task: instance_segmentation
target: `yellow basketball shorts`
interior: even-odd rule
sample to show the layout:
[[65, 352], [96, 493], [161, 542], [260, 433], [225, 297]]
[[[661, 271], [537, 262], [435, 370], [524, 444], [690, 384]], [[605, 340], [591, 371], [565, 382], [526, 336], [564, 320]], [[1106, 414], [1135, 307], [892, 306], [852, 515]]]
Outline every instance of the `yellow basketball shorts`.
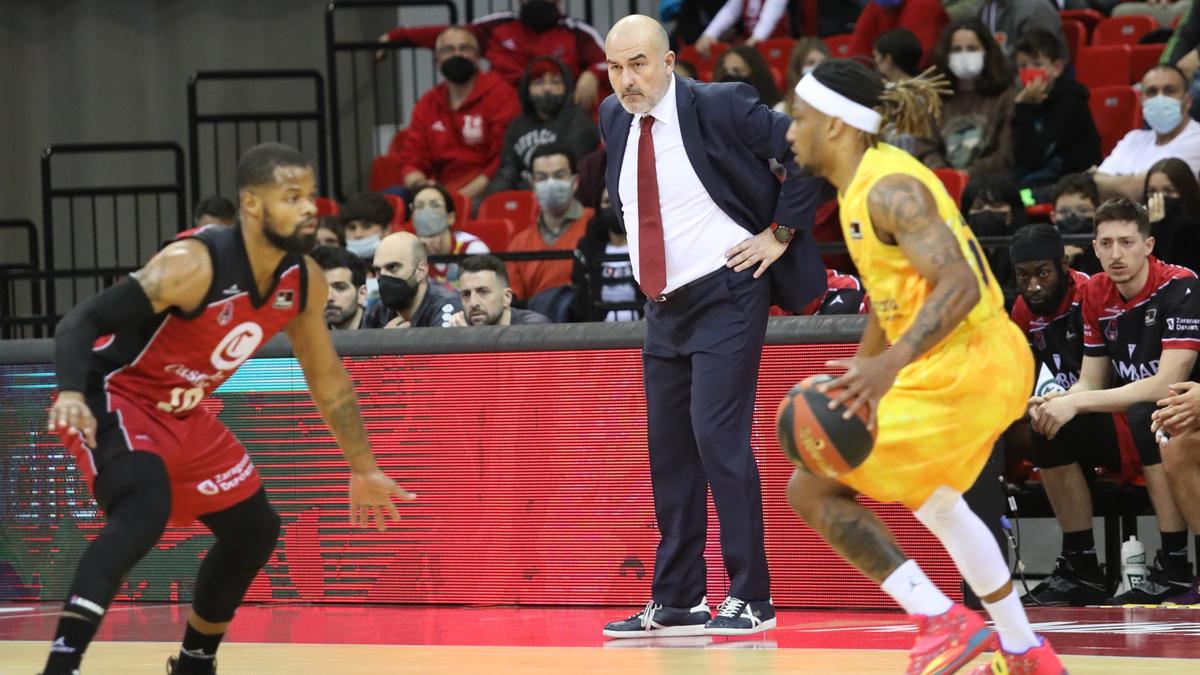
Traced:
[[974, 483], [1000, 435], [1024, 413], [1033, 384], [1033, 358], [1024, 335], [1007, 317], [999, 317], [952, 336], [900, 372], [893, 387], [881, 398], [877, 415], [878, 435], [871, 453], [863, 464], [840, 478], [845, 485], [877, 501], [901, 503], [916, 511], [937, 488], [944, 486], [963, 493]]

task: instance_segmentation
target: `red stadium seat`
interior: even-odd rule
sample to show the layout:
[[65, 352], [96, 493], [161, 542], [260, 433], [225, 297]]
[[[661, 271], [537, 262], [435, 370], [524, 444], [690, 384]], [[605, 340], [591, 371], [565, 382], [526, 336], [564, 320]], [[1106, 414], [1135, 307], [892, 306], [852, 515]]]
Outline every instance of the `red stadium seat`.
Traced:
[[710, 56], [706, 58], [700, 55], [693, 45], [683, 46], [678, 55], [678, 60], [688, 62], [696, 66], [697, 78], [703, 81], [711, 81], [718, 60], [721, 54], [731, 46], [726, 43], [718, 42], [713, 44], [710, 50]]
[[1132, 45], [1131, 50], [1130, 84], [1135, 84], [1140, 82], [1145, 73], [1159, 63], [1166, 44], [1159, 44], [1142, 44]]
[[470, 221], [463, 227], [462, 231], [475, 235], [485, 243], [492, 252], [502, 252], [507, 250], [509, 242], [519, 229], [509, 219], [481, 218]]
[[340, 211], [340, 206], [335, 200], [324, 197], [318, 197], [315, 199], [317, 207], [317, 216], [320, 217], [331, 215], [337, 215]]
[[1072, 10], [1059, 10], [1060, 17], [1065, 20], [1069, 19], [1078, 21], [1082, 23], [1086, 30], [1090, 40], [1091, 35], [1096, 26], [1106, 18], [1104, 14], [1096, 10], [1090, 9], [1074, 9]]
[[452, 225], [456, 228], [460, 228], [471, 219], [472, 211], [471, 200], [465, 196], [455, 191], [452, 191], [455, 205], [455, 221]]
[[405, 202], [397, 195], [386, 193], [382, 193], [393, 208], [394, 212], [392, 220], [388, 230], [392, 232], [407, 231], [413, 232], [411, 224], [407, 222], [407, 208]]
[[1104, 156], [1108, 155], [1123, 136], [1140, 125], [1140, 108], [1137, 91], [1127, 85], [1096, 88], [1092, 90], [1089, 102], [1089, 107], [1101, 139], [1101, 151]]
[[478, 218], [487, 220], [504, 219], [511, 221], [518, 231], [533, 226], [536, 222], [538, 211], [537, 199], [531, 191], [512, 190], [494, 193], [485, 198], [480, 206]]
[[932, 170], [941, 181], [949, 194], [957, 203], [961, 201], [962, 194], [967, 184], [969, 178], [967, 172], [960, 170], [948, 168], [937, 168]]
[[1096, 28], [1092, 36], [1091, 44], [1095, 46], [1112, 45], [1136, 45], [1142, 36], [1157, 29], [1158, 25], [1156, 18], [1146, 15], [1129, 15], [1131, 16], [1112, 17], [1104, 19]]
[[1076, 62], [1077, 80], [1090, 89], [1112, 86], [1124, 86], [1128, 84], [1131, 59], [1131, 47], [1127, 45], [1111, 45], [1097, 46], [1093, 45], [1084, 48]]
[[1062, 24], [1064, 37], [1069, 51], [1068, 63], [1075, 63], [1079, 52], [1087, 45], [1087, 31], [1085, 26], [1081, 22], [1071, 19], [1063, 19]]
[[853, 38], [852, 34], [840, 34], [823, 37], [822, 39], [833, 57], [842, 58], [849, 56], [849, 52]]

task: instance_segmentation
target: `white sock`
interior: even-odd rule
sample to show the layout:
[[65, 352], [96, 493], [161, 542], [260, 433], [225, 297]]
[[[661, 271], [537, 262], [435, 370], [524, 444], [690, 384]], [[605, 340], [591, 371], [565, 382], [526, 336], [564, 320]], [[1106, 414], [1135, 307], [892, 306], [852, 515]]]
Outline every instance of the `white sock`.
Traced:
[[1015, 654], [1020, 654], [1041, 644], [1040, 640], [1036, 635], [1030, 625], [1023, 607], [1016, 592], [1010, 592], [1006, 597], [994, 603], [983, 603], [984, 607], [992, 619], [1004, 651]]
[[914, 561], [908, 560], [891, 573], [881, 584], [881, 588], [887, 593], [910, 615], [937, 616], [950, 610], [952, 603], [927, 577]]

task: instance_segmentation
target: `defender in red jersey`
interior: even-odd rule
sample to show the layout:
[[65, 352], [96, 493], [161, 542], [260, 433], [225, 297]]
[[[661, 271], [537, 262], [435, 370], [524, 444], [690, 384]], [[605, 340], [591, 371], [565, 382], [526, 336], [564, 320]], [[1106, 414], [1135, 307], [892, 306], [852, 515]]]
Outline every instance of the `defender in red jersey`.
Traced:
[[1067, 391], [1030, 399], [1034, 430], [1053, 440], [1074, 417], [1086, 413], [1129, 411], [1129, 423], [1162, 534], [1162, 551], [1147, 578], [1128, 592], [1106, 600], [1106, 604], [1157, 604], [1186, 591], [1194, 577], [1188, 559], [1187, 528], [1200, 534], [1200, 504], [1188, 502], [1173, 492], [1174, 475], [1170, 479], [1151, 429], [1150, 417], [1154, 402], [1165, 397], [1171, 385], [1196, 376], [1197, 354], [1200, 350], [1200, 288], [1194, 271], [1160, 262], [1150, 254], [1155, 244], [1146, 212], [1140, 205], [1124, 199], [1111, 199], [1096, 212], [1094, 249], [1105, 271], [1089, 279], [1082, 292], [1084, 357], [1078, 382]]
[[240, 223], [228, 228], [204, 228], [165, 247], [136, 274], [75, 307], [59, 325], [54, 339], [58, 394], [49, 414], [48, 428], [61, 434], [109, 521], [79, 563], [45, 669], [45, 675], [77, 673], [82, 656], [128, 570], [154, 546], [168, 521], [183, 526], [199, 518], [217, 538], [197, 573], [193, 605], [180, 654], [169, 661], [169, 673], [214, 673], [215, 651], [250, 583], [272, 554], [279, 532], [279, 518], [268, 502], [254, 465], [242, 444], [199, 403], [277, 332], [286, 330], [315, 401], [350, 463], [351, 523], [366, 527], [373, 514], [378, 529], [385, 529], [385, 515], [400, 518], [391, 498], [414, 499], [379, 470], [369, 445], [353, 386], [334, 350], [322, 313], [329, 290], [320, 268], [304, 254], [312, 248], [316, 227], [314, 168], [293, 148], [271, 142], [251, 148], [240, 160], [237, 173]]

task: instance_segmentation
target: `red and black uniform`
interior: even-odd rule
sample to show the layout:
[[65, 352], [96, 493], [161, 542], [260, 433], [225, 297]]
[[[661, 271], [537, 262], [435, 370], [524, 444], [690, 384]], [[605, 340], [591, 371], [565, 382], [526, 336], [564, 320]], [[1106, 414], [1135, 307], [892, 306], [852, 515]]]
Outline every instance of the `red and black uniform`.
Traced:
[[[1114, 380], [1112, 386], [1117, 387], [1154, 376], [1158, 371], [1163, 349], [1185, 349], [1200, 351], [1200, 288], [1196, 273], [1186, 268], [1165, 264], [1152, 256], [1147, 259], [1150, 270], [1146, 283], [1134, 297], [1126, 300], [1106, 273], [1097, 274], [1084, 286], [1082, 304], [1084, 351], [1085, 356], [1108, 357], [1112, 364]], [[1134, 411], [1146, 406], [1153, 412], [1154, 401], [1132, 407], [1129, 413], [1130, 428], [1145, 466], [1161, 463], [1158, 447], [1149, 428], [1148, 411], [1144, 423]], [[1196, 379], [1200, 366], [1199, 361], [1189, 379]]]
[[288, 253], [275, 271], [273, 287], [260, 298], [239, 227], [202, 228], [193, 238], [206, 245], [212, 262], [212, 282], [201, 306], [190, 314], [174, 309], [158, 314], [149, 322], [124, 328], [95, 340], [84, 395], [97, 420], [97, 446], [89, 449], [78, 432], [62, 431], [63, 442], [75, 456], [90, 488], [99, 472], [117, 456], [136, 450], [161, 456], [171, 482], [171, 523], [185, 526], [201, 515], [221, 511], [250, 497], [260, 489], [260, 479], [244, 447], [214, 415], [200, 406], [201, 401], [304, 308], [308, 285], [304, 257]]
[[854, 275], [842, 274], [832, 269], [826, 269], [827, 289], [826, 293], [814, 300], [800, 312], [800, 315], [813, 315], [866, 314], [869, 310], [869, 303], [866, 292], [858, 278]]
[[[1101, 466], [1121, 470], [1123, 479], [1132, 480], [1138, 472], [1137, 451], [1124, 413], [1091, 413], [1078, 415], [1064, 426], [1052, 440], [1034, 432], [1032, 436], [1033, 462], [1040, 468], [1053, 468], [1075, 463], [1091, 467]], [[1060, 388], [1067, 390], [1078, 381], [1084, 356], [1082, 306], [1083, 289], [1090, 279], [1087, 274], [1068, 268], [1070, 287], [1058, 307], [1051, 314], [1041, 315], [1033, 313], [1022, 296], [1018, 296], [1010, 317], [1026, 334], [1034, 356], [1036, 371], [1048, 370]]]

